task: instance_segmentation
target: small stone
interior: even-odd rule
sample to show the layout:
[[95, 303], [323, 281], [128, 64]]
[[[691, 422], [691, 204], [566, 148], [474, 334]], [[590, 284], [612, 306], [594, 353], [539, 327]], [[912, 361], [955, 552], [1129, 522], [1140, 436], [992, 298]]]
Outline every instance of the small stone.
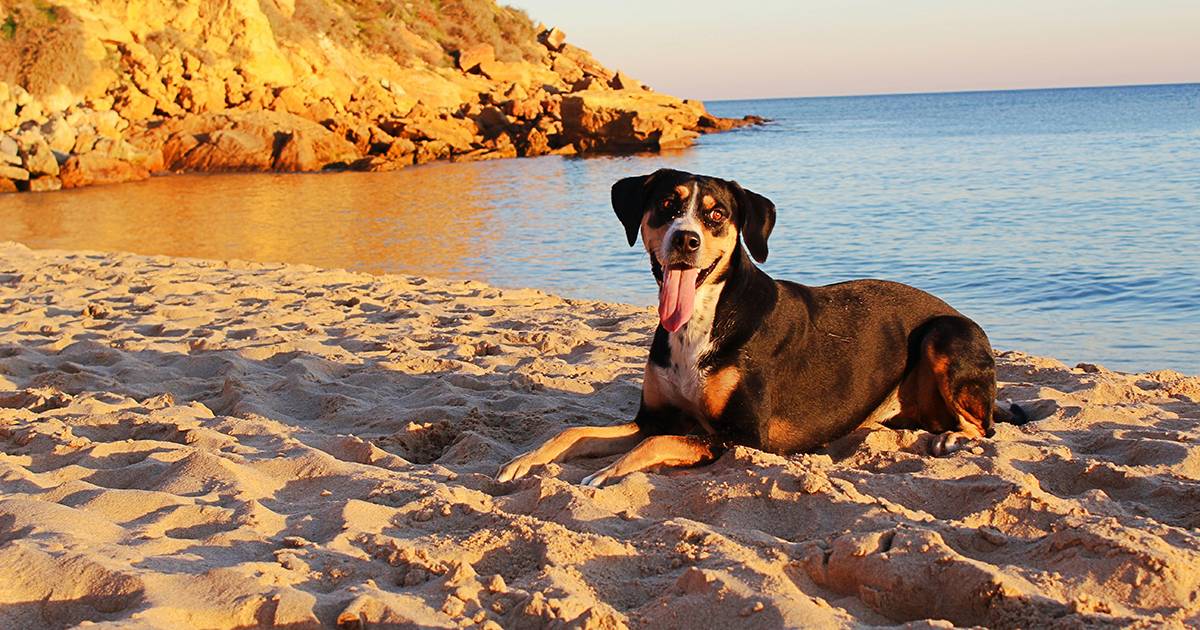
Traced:
[[457, 617], [462, 616], [465, 611], [466, 604], [463, 600], [454, 595], [449, 595], [442, 606], [442, 612], [452, 617]]
[[43, 176], [31, 180], [29, 186], [29, 192], [47, 192], [60, 190], [62, 187], [62, 182], [58, 177], [50, 176]]
[[1008, 541], [1008, 537], [995, 527], [988, 525], [983, 525], [977, 529], [977, 534], [984, 540], [992, 544], [1000, 546], [1006, 545]]
[[333, 494], [330, 490], [326, 489], [320, 492], [320, 496], [325, 497], [331, 496]]
[[88, 303], [82, 311], [82, 315], [84, 318], [97, 319], [102, 319], [109, 316], [108, 310], [102, 305], [95, 303]]
[[457, 562], [450, 570], [445, 579], [445, 585], [447, 589], [473, 582], [477, 575], [472, 566], [466, 562]]
[[742, 609], [739, 614], [743, 617], [747, 617], [758, 612], [762, 611], [764, 608], [764, 604], [760, 601], [755, 601], [754, 603]]
[[495, 574], [489, 581], [487, 587], [490, 592], [495, 593], [501, 593], [507, 590], [506, 582], [500, 574]]
[[282, 539], [283, 544], [287, 547], [292, 548], [302, 548], [312, 546], [312, 542], [300, 536], [287, 536]]
[[676, 586], [679, 591], [686, 594], [700, 593], [709, 590], [710, 586], [715, 579], [704, 571], [695, 567], [690, 567], [676, 580]]
[[0, 135], [0, 165], [5, 164], [16, 166], [21, 165], [21, 159], [19, 153], [19, 146], [15, 138], [7, 135]]
[[415, 567], [408, 570], [403, 577], [401, 581], [401, 585], [407, 587], [413, 587], [428, 581], [430, 575], [428, 571], [422, 568]]

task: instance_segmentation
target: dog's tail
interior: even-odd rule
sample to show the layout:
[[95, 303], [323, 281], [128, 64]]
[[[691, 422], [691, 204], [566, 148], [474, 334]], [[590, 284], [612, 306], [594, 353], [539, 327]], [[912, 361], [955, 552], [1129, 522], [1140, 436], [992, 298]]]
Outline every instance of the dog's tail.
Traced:
[[995, 401], [993, 418], [995, 422], [1006, 423], [1019, 426], [1028, 423], [1030, 419], [1026, 412], [1018, 405], [1010, 401], [1003, 402]]

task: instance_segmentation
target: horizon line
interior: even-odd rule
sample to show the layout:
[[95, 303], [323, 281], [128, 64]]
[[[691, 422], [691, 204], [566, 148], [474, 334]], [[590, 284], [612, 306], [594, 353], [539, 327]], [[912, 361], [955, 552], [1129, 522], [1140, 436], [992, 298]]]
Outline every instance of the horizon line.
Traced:
[[1024, 92], [1058, 90], [1079, 90], [1148, 87], [1164, 87], [1200, 85], [1200, 80], [1190, 81], [1159, 83], [1142, 83], [1095, 85], [1057, 86], [983, 89], [916, 91], [852, 93], [799, 96], [783, 96], [695, 99], [705, 103], [716, 102], [780, 100], [848, 98], [904, 96], [967, 94], [1009, 92]]

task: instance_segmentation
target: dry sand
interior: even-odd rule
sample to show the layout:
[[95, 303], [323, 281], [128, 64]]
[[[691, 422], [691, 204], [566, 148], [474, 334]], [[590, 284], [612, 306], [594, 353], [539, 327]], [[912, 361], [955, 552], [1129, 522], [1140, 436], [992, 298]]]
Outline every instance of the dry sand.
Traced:
[[652, 310], [553, 297], [536, 291], [279, 265], [46, 251], [0, 244], [0, 628], [66, 627], [85, 622], [147, 628], [366, 625], [373, 627], [745, 627], [894, 625], [924, 618], [997, 627], [1183, 626], [1200, 624], [1200, 379], [1166, 371], [1129, 375], [1010, 352], [1000, 355], [1001, 395], [1023, 404], [1038, 421], [1021, 428], [1003, 425], [981, 454], [923, 455], [928, 434], [886, 431], [848, 436], [822, 453], [785, 458], [739, 447], [708, 467], [665, 474], [636, 474], [598, 491], [576, 483], [611, 459], [573, 461], [507, 485], [491, 478], [500, 464], [569, 424], [626, 422], [635, 411]]

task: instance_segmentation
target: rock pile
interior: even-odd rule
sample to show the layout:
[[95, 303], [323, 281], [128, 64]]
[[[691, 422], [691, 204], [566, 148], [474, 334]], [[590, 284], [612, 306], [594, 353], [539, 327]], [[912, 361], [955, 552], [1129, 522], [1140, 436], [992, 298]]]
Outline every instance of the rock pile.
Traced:
[[[240, 0], [177, 7], [162, 0], [134, 0], [125, 12], [115, 13], [83, 0], [60, 0], [49, 8], [54, 18], [38, 41], [68, 38], [60, 51], [44, 51], [33, 57], [6, 31], [0, 34], [0, 53], [20, 62], [16, 65], [0, 63], [0, 191], [43, 191], [141, 179], [163, 171], [311, 171], [332, 168], [388, 170], [435, 160], [470, 160], [601, 151], [638, 151], [683, 146], [700, 134], [762, 121], [721, 119], [708, 115], [701, 104], [657, 93], [621, 72], [610, 71], [584, 50], [568, 43], [562, 30], [540, 28], [522, 56], [499, 55], [492, 43], [480, 42], [445, 51], [446, 63], [428, 63], [444, 50], [410, 32], [406, 43], [422, 53], [406, 57], [369, 50], [361, 43], [298, 27], [315, 21], [287, 2]], [[32, 27], [19, 11], [0, 8], [0, 20], [18, 34]], [[38, 69], [72, 63], [73, 74], [39, 76]]]

